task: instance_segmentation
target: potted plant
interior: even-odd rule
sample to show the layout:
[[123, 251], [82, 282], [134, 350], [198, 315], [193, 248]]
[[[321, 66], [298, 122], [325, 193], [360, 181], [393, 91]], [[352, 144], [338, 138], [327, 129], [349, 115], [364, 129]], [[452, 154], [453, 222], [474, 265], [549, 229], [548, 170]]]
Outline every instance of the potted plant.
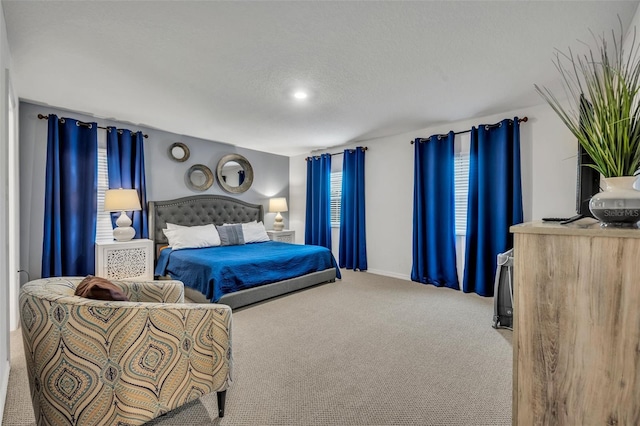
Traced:
[[635, 28], [628, 52], [624, 48], [622, 23], [619, 37], [612, 31], [613, 49], [608, 46], [605, 36], [595, 37], [596, 48], [583, 55], [574, 56], [571, 50], [566, 54], [558, 51], [554, 63], [561, 76], [567, 100], [557, 97], [548, 88], [535, 85], [537, 91], [553, 109], [593, 160], [593, 167], [604, 177], [607, 187], [605, 191], [594, 196], [590, 203], [590, 211], [605, 225], [636, 225], [640, 218], [640, 191], [635, 191], [633, 187], [640, 164], [640, 60]]

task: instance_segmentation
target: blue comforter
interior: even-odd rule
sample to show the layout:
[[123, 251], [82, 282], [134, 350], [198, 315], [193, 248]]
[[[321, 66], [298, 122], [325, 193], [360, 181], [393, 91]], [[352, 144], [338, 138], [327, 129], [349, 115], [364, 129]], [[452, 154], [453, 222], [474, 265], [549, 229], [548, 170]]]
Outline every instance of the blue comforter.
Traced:
[[328, 248], [310, 245], [300, 245], [271, 241], [242, 245], [188, 249], [173, 251], [169, 248], [162, 250], [154, 273], [160, 276], [169, 275], [174, 279], [182, 281], [186, 285], [199, 291], [213, 302], [217, 302], [224, 294], [296, 277], [310, 273], [335, 267], [337, 277], [341, 278], [340, 272], [334, 257]]

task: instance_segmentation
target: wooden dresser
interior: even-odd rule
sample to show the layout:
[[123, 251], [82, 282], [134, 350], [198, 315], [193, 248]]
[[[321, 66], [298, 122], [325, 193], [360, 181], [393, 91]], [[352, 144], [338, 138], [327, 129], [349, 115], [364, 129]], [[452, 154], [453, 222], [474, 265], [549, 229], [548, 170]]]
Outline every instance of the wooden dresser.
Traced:
[[565, 225], [532, 222], [511, 227], [514, 237], [514, 301], [513, 424], [522, 426], [539, 425], [640, 425], [640, 230], [602, 228], [593, 219], [584, 219], [573, 224]]

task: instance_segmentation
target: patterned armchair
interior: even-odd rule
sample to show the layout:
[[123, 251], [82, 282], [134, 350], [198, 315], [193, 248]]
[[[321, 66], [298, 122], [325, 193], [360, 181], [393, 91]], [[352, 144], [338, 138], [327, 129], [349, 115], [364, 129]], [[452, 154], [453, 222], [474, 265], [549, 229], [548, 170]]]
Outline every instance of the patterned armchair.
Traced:
[[64, 277], [31, 281], [23, 286], [20, 293], [21, 324], [33, 407], [38, 425], [139, 425], [210, 392], [217, 392], [219, 415], [223, 417], [226, 388], [231, 384], [232, 365], [231, 348], [231, 308], [225, 305], [209, 304], [184, 304], [184, 285], [178, 281], [155, 281], [151, 282], [113, 281], [129, 297], [130, 302], [106, 302], [81, 298], [73, 294], [83, 277]]

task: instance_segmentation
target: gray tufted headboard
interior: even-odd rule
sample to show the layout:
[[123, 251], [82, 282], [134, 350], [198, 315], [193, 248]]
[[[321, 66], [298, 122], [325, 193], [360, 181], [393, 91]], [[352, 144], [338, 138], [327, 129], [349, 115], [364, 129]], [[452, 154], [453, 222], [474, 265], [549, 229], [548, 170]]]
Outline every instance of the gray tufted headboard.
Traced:
[[221, 225], [225, 223], [243, 223], [264, 220], [264, 210], [262, 205], [248, 203], [234, 198], [220, 195], [199, 195], [164, 201], [149, 201], [148, 206], [148, 221], [150, 233], [149, 238], [154, 241], [154, 251], [157, 255], [159, 246], [168, 244], [167, 238], [162, 231], [166, 226], [167, 222], [180, 225], [191, 226], [210, 224]]

